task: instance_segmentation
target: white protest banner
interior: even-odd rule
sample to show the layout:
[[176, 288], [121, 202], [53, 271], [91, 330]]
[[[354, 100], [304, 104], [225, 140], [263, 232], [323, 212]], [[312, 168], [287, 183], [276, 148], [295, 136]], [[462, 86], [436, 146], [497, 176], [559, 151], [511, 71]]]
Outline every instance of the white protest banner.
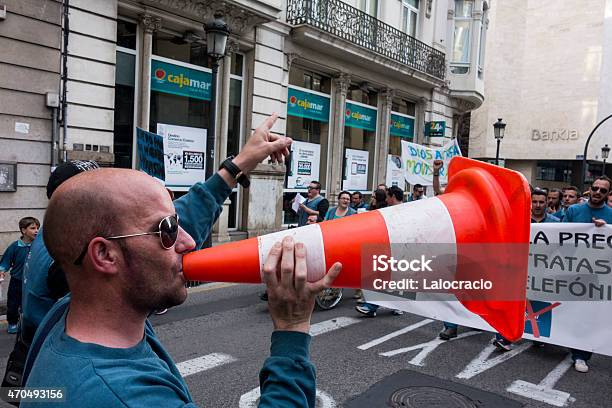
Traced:
[[[525, 314], [525, 330], [523, 338], [558, 345], [565, 346], [612, 356], [612, 327], [609, 322], [612, 309], [612, 226], [596, 227], [592, 224], [572, 223], [538, 223], [531, 225], [531, 247], [529, 259], [529, 273], [527, 285], [527, 306]], [[401, 293], [397, 295], [365, 291], [368, 301], [382, 306], [406, 311], [430, 318], [452, 322], [464, 326], [494, 331], [485, 321], [462, 306], [452, 295], [427, 293]]]
[[444, 161], [444, 165], [440, 171], [440, 180], [441, 184], [446, 184], [448, 176], [447, 173], [448, 165], [451, 159], [456, 156], [462, 156], [456, 139], [452, 139], [441, 147], [429, 147], [402, 140], [401, 144], [402, 148], [402, 162], [405, 168], [405, 178], [407, 182], [411, 184], [433, 185], [433, 161], [439, 159]]
[[392, 155], [388, 155], [387, 165], [386, 184], [388, 186], [397, 186], [404, 189], [405, 185], [404, 178], [404, 170], [402, 165], [402, 161], [400, 156]]
[[369, 159], [369, 152], [365, 151], [346, 148], [345, 151], [346, 166], [345, 171], [345, 177], [343, 181], [343, 190], [351, 191], [363, 191], [367, 190], [368, 163]]
[[164, 149], [165, 181], [168, 188], [180, 191], [187, 191], [193, 184], [205, 180], [206, 156], [206, 142], [207, 130], [198, 128], [159, 123], [157, 126], [157, 133], [163, 137]]
[[294, 140], [291, 145], [291, 164], [287, 182], [287, 189], [306, 189], [311, 181], [319, 181], [320, 153], [320, 145], [316, 144], [299, 141]]

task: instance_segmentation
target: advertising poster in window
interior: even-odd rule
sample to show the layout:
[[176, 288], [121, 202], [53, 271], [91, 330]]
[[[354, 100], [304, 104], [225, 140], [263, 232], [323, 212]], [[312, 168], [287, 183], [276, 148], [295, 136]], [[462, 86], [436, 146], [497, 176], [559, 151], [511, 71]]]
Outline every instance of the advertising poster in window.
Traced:
[[404, 169], [402, 165], [402, 161], [400, 156], [394, 155], [388, 155], [387, 165], [386, 186], [397, 186], [404, 189]]
[[433, 161], [438, 159], [443, 160], [444, 164], [440, 171], [440, 184], [447, 184], [448, 176], [447, 170], [451, 159], [456, 156], [462, 156], [456, 139], [452, 139], [442, 147], [435, 148], [421, 145], [415, 143], [404, 141], [401, 142], [402, 150], [402, 163], [405, 168], [405, 178], [408, 183], [412, 184], [433, 185]]
[[311, 181], [319, 181], [320, 153], [320, 145], [316, 144], [299, 141], [294, 140], [291, 145], [291, 163], [288, 175], [287, 184], [288, 189], [306, 189]]
[[185, 191], [194, 184], [205, 179], [206, 157], [206, 142], [207, 130], [199, 128], [180, 126], [161, 123], [157, 125], [157, 133], [163, 137], [165, 176], [166, 186], [169, 188], [175, 188], [180, 191]]
[[360, 150], [346, 148], [345, 151], [345, 161], [346, 165], [345, 172], [345, 176], [343, 182], [343, 190], [351, 191], [364, 191], [368, 189], [367, 184], [369, 152]]

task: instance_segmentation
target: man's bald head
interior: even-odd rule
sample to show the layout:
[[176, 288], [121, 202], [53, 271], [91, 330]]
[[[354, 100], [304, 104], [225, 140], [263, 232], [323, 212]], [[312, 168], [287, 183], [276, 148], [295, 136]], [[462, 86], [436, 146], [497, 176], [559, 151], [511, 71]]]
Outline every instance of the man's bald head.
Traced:
[[144, 173], [134, 170], [106, 168], [90, 172], [85, 172], [71, 178], [62, 184], [54, 193], [49, 203], [45, 216], [43, 236], [46, 245], [51, 255], [67, 272], [89, 242], [96, 237], [106, 237], [123, 232], [122, 229], [141, 214], [142, 204], [153, 197], [159, 196], [159, 191], [163, 192], [163, 196], [169, 198], [163, 187], [152, 178]]

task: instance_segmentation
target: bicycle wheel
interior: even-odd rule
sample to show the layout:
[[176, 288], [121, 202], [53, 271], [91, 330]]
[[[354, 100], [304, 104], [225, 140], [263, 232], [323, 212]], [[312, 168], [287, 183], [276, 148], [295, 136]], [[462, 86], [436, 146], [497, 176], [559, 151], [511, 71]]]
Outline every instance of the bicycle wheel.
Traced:
[[323, 290], [316, 295], [315, 300], [318, 307], [323, 310], [327, 310], [331, 309], [337, 305], [341, 301], [343, 294], [342, 288], [329, 288]]

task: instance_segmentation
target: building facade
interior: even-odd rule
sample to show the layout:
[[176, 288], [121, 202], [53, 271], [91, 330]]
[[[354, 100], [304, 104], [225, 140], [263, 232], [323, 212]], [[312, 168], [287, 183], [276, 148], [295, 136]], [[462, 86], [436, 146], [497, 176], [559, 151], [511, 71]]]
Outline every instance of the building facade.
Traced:
[[[580, 12], [576, 12], [571, 2], [555, 1], [511, 0], [492, 4], [489, 14], [489, 38], [486, 64], [489, 74], [485, 79], [487, 98], [483, 105], [471, 114], [471, 123], [469, 152], [471, 157], [492, 160], [496, 153], [496, 143], [493, 133], [493, 124], [501, 117], [507, 125], [504, 138], [501, 143], [500, 156], [507, 167], [521, 171], [533, 186], [556, 187], [572, 184], [580, 187], [581, 181], [583, 153], [588, 136], [599, 121], [612, 114], [612, 81], [608, 74], [612, 66], [612, 2], [608, 0], [586, 0], [581, 3]], [[587, 184], [602, 172], [601, 148], [606, 144], [612, 146], [612, 125], [611, 120], [602, 125], [591, 137], [587, 157], [590, 163], [587, 173]]]
[[[254, 128], [275, 111], [280, 114], [272, 132], [294, 138], [292, 157], [285, 165], [260, 164], [251, 175], [250, 189], [235, 188], [215, 229], [214, 240], [221, 242], [275, 231], [296, 221], [290, 204], [297, 193], [305, 193], [309, 180], [320, 180], [324, 194], [333, 203], [341, 190], [360, 191], [368, 195], [377, 184], [389, 181], [391, 157], [401, 154], [401, 139], [438, 146], [456, 135], [463, 116], [483, 103], [485, 78], [484, 63], [489, 1], [479, 0], [184, 0], [41, 0], [26, 2], [7, 1], [6, 19], [0, 21], [0, 41], [12, 46], [0, 58], [0, 67], [44, 79], [48, 82], [23, 86], [0, 75], [0, 93], [14, 99], [0, 99], [0, 139], [7, 147], [0, 150], [0, 160], [18, 164], [16, 192], [0, 192], [0, 249], [15, 237], [16, 219], [31, 214], [42, 216], [47, 201], [43, 190], [52, 164], [67, 159], [95, 159], [105, 166], [139, 168], [136, 127], [159, 133], [167, 126], [182, 127], [188, 131], [209, 129], [212, 103], [216, 109], [213, 167], [229, 155], [237, 153]], [[224, 57], [220, 62], [215, 95], [211, 95], [211, 61], [207, 54], [203, 25], [215, 15], [221, 15], [231, 30]], [[46, 107], [46, 93], [59, 94], [59, 106]], [[31, 15], [40, 9], [54, 10], [50, 16], [28, 16], [27, 6]], [[187, 188], [175, 187], [175, 194], [182, 194]], [[53, 112], [60, 118], [54, 127]], [[22, 38], [12, 32], [21, 29]], [[45, 18], [44, 31], [38, 27]]]

